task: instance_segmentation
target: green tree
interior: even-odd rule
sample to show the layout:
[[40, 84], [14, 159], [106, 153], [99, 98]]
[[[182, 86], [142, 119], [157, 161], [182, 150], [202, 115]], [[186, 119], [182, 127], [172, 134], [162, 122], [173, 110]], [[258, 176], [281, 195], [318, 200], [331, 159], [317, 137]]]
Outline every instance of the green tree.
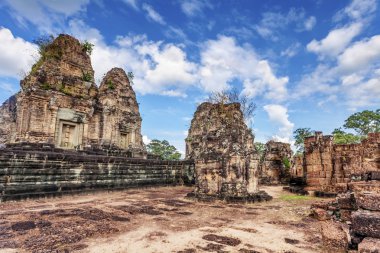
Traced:
[[361, 136], [352, 134], [353, 133], [347, 133], [345, 132], [340, 128], [336, 129], [332, 132], [332, 133], [334, 137], [334, 143], [337, 144], [347, 144], [356, 143], [360, 143], [361, 139]]
[[344, 128], [348, 129], [352, 129], [356, 131], [359, 135], [366, 135], [371, 132], [379, 132], [380, 130], [380, 109], [378, 109], [375, 111], [363, 110], [365, 111], [355, 113], [347, 118], [345, 121]]
[[85, 52], [89, 55], [91, 55], [94, 47], [94, 44], [91, 43], [86, 40], [82, 43], [82, 46], [84, 52]]
[[310, 129], [311, 128], [298, 128], [293, 132], [293, 136], [295, 141], [295, 146], [297, 147], [297, 151], [299, 152], [303, 152], [304, 150], [304, 141], [306, 137], [311, 136], [313, 135], [315, 131]]
[[154, 139], [147, 145], [147, 149], [149, 153], [159, 156], [161, 159], [166, 160], [180, 160], [181, 156], [181, 155], [174, 146], [170, 144], [167, 140], [162, 140], [162, 141], [155, 139]]
[[254, 145], [257, 152], [259, 153], [260, 157], [263, 157], [265, 150], [265, 144], [260, 142], [255, 142]]

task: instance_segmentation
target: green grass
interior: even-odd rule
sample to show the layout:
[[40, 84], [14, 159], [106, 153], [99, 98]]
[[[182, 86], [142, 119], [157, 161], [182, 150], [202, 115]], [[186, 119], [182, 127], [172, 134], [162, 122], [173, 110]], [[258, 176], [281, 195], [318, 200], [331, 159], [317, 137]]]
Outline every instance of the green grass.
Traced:
[[297, 201], [310, 200], [316, 198], [311, 196], [297, 195], [281, 195], [279, 199], [285, 201]]

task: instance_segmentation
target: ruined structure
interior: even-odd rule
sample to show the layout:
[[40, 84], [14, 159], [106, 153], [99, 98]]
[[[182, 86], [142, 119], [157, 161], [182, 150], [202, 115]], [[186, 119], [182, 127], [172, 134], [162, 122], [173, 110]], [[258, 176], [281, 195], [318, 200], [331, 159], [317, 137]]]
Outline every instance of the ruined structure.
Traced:
[[368, 138], [357, 144], [339, 145], [333, 144], [333, 136], [323, 136], [321, 132], [316, 132], [314, 136], [309, 137], [305, 139], [304, 166], [306, 173], [306, 179], [309, 190], [314, 190], [326, 192], [346, 192], [349, 186], [349, 183], [354, 181], [359, 180], [370, 172], [380, 172], [380, 133], [369, 133]]
[[30, 72], [21, 82], [21, 91], [13, 98], [9, 100], [0, 108], [1, 112], [0, 119], [1, 124], [0, 133], [0, 143], [17, 143], [24, 142], [53, 144], [57, 147], [65, 149], [92, 149], [119, 150], [126, 155], [136, 157], [145, 157], [146, 154], [141, 135], [141, 119], [135, 94], [123, 69], [115, 68], [107, 73], [98, 89], [94, 81], [94, 72], [86, 48], [76, 39], [68, 35], [60, 35], [54, 41], [41, 50], [41, 58], [35, 63]]
[[290, 175], [291, 159], [292, 155], [292, 151], [289, 144], [280, 142], [270, 141], [265, 144], [265, 151], [260, 168], [261, 168], [260, 181], [262, 183], [272, 184], [285, 183], [289, 181]]
[[[258, 155], [255, 151], [253, 144], [254, 137], [244, 122], [239, 103], [221, 104], [214, 104], [206, 102], [200, 105], [194, 115], [186, 142], [186, 158], [194, 160], [195, 166], [196, 188], [194, 193], [199, 198], [218, 198], [230, 200], [255, 200], [255, 197], [258, 192], [258, 173], [259, 159]], [[263, 194], [264, 199], [270, 196]]]

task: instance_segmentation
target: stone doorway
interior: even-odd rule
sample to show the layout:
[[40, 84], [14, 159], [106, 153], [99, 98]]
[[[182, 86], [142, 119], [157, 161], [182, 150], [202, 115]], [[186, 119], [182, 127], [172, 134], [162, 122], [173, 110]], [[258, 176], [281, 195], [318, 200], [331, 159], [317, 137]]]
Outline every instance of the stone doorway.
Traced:
[[126, 149], [128, 148], [131, 143], [131, 133], [129, 132], [122, 132], [124, 133], [120, 133], [120, 147]]
[[78, 139], [77, 128], [77, 124], [69, 122], [61, 122], [60, 132], [59, 141], [59, 147], [71, 149], [78, 145]]

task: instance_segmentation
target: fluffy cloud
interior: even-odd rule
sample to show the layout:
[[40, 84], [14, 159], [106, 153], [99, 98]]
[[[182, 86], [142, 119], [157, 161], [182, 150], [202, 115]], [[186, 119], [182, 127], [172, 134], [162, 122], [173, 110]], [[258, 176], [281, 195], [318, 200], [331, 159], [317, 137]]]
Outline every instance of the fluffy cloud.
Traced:
[[147, 15], [147, 16], [149, 19], [162, 25], [164, 25], [167, 23], [164, 20], [164, 19], [158, 12], [154, 10], [152, 6], [147, 4], [143, 4], [142, 9], [146, 11]]
[[6, 76], [16, 78], [20, 78], [23, 73], [27, 73], [30, 69], [32, 65], [36, 60], [37, 54], [37, 46], [20, 38], [14, 36], [10, 30], [5, 28], [0, 28], [0, 76]]
[[277, 135], [272, 136], [272, 138], [278, 141], [286, 142], [290, 143], [291, 142], [291, 138], [294, 126], [294, 123], [290, 122], [288, 118], [289, 117], [288, 113], [287, 108], [281, 105], [275, 104], [270, 104], [265, 106], [264, 105], [264, 109], [267, 113], [269, 118], [273, 123], [278, 124], [279, 127]]
[[85, 10], [89, 0], [71, 0], [61, 1], [39, 0], [31, 0], [27, 1], [19, 0], [6, 0], [5, 2], [9, 9], [9, 13], [21, 24], [25, 26], [30, 23], [36, 26], [43, 33], [54, 33], [65, 27], [64, 26], [64, 22], [67, 17], [72, 16], [76, 14]]
[[204, 90], [209, 91], [220, 91], [230, 88], [230, 83], [234, 80], [238, 80], [242, 82], [244, 86], [243, 92], [250, 97], [254, 97], [259, 95], [263, 95], [268, 99], [274, 99], [283, 100], [287, 94], [286, 84], [288, 83], [288, 77], [277, 78], [274, 73], [267, 60], [261, 60], [249, 45], [238, 46], [233, 37], [220, 36], [217, 40], [208, 40], [203, 46], [201, 53], [201, 66], [199, 71], [201, 79], [200, 83]]
[[110, 45], [106, 44], [102, 36], [98, 30], [87, 26], [81, 20], [75, 20], [70, 23], [71, 32], [81, 40], [87, 39], [95, 45], [91, 58], [95, 73], [95, 78], [99, 82], [104, 74], [113, 67], [121, 67], [127, 71], [131, 71], [135, 74], [134, 85], [134, 89], [141, 94], [159, 94], [169, 96], [185, 96], [185, 91], [189, 86], [194, 85], [198, 82], [197, 75], [197, 64], [187, 60], [187, 55], [180, 46], [174, 44], [168, 43], [149, 41], [145, 35], [136, 35], [118, 36], [113, 44]]
[[181, 9], [187, 16], [191, 17], [196, 15], [202, 13], [205, 8], [212, 8], [212, 6], [210, 2], [206, 0], [188, 0], [186, 1], [182, 1], [181, 4]]
[[361, 32], [362, 27], [362, 23], [352, 23], [354, 24], [330, 31], [327, 36], [323, 39], [319, 41], [315, 40], [315, 39], [310, 42], [307, 46], [307, 51], [313, 52], [317, 54], [322, 58], [326, 56], [336, 56], [343, 51], [352, 40], [355, 37]]
[[367, 68], [375, 61], [380, 62], [380, 35], [376, 35], [368, 39], [365, 39], [357, 42], [353, 45], [345, 50], [338, 58], [338, 65], [340, 70], [347, 71], [355, 71]]
[[147, 145], [153, 140], [149, 139], [150, 138], [146, 135], [143, 135], [143, 139], [142, 137], [143, 141], [143, 142], [146, 146]]

